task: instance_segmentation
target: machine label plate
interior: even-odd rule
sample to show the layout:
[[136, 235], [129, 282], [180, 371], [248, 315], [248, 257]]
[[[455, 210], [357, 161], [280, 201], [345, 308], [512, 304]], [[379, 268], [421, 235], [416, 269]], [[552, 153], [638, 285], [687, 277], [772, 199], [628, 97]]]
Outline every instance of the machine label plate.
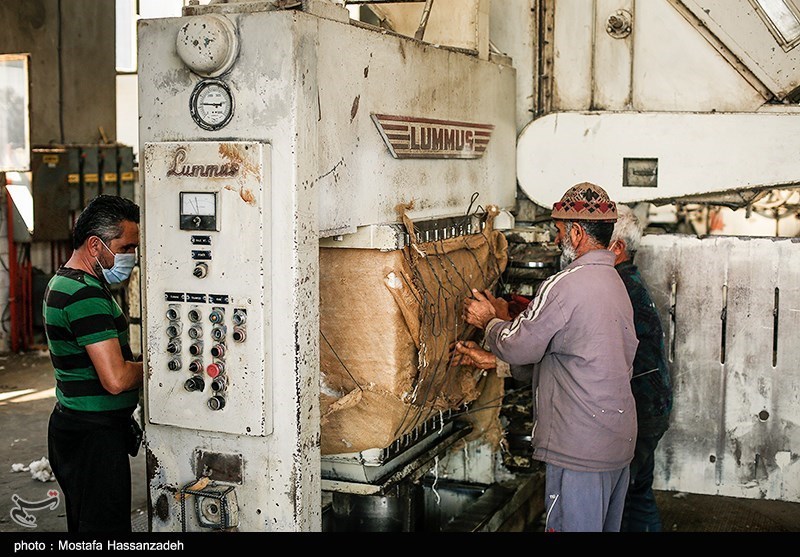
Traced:
[[371, 114], [372, 118], [382, 137], [393, 157], [398, 159], [409, 158], [472, 159], [481, 158], [486, 150], [495, 126], [488, 124], [484, 124], [380, 114]]

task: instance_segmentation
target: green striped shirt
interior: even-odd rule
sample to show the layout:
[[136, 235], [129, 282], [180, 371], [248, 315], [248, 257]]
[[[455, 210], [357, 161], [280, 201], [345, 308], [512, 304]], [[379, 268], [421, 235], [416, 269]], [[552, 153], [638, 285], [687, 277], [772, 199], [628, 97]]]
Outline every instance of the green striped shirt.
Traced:
[[81, 411], [96, 412], [134, 409], [138, 402], [138, 388], [114, 395], [104, 389], [85, 347], [91, 344], [118, 337], [124, 360], [133, 360], [128, 338], [128, 322], [106, 285], [93, 275], [74, 269], [62, 267], [50, 280], [44, 294], [43, 315], [48, 346], [55, 373], [57, 399], [65, 408]]

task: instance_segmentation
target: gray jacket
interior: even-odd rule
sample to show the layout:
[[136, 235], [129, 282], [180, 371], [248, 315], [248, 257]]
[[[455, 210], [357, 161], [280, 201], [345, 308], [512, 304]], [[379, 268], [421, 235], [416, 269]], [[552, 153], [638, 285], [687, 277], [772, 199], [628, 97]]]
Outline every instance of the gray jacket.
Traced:
[[515, 377], [520, 377], [518, 367], [534, 363], [533, 372], [536, 413], [533, 434], [534, 459], [573, 470], [598, 472], [616, 470], [629, 464], [633, 457], [637, 430], [635, 403], [630, 384], [633, 362], [638, 342], [635, 331], [632, 306], [625, 287], [614, 267], [614, 254], [606, 250], [592, 250], [577, 259], [563, 270], [544, 281], [527, 309], [511, 322], [494, 319], [486, 326], [485, 345], [500, 359], [511, 364]]

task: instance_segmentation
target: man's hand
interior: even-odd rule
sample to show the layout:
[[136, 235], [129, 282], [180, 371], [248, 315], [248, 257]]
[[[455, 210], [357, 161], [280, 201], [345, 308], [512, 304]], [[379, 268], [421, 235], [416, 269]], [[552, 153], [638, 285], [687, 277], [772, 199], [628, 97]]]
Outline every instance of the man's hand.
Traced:
[[506, 321], [511, 321], [512, 319], [509, 309], [509, 302], [503, 298], [497, 298], [493, 296], [489, 290], [485, 290], [484, 293], [487, 298], [492, 304], [494, 306], [497, 318]]
[[455, 344], [453, 358], [450, 365], [466, 365], [475, 367], [479, 369], [494, 369], [496, 366], [496, 358], [494, 354], [479, 347], [477, 343], [473, 341], [460, 341]]
[[[473, 298], [465, 299], [462, 317], [467, 323], [483, 330], [492, 319], [498, 317], [498, 313], [495, 304], [500, 302], [487, 291], [481, 293], [476, 289], [472, 289]], [[507, 306], [503, 310], [507, 314]]]

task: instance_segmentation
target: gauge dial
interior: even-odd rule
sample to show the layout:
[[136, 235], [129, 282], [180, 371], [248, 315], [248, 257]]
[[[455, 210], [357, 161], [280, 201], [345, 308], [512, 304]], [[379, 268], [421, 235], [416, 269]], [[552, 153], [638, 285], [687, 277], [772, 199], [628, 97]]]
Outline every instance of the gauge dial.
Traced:
[[217, 201], [216, 194], [212, 192], [180, 192], [180, 228], [184, 230], [203, 230], [212, 231], [217, 230]]
[[212, 131], [220, 129], [228, 123], [233, 115], [234, 101], [229, 88], [224, 82], [214, 79], [210, 79], [199, 82], [192, 93], [190, 101], [190, 111], [194, 120], [201, 128]]

